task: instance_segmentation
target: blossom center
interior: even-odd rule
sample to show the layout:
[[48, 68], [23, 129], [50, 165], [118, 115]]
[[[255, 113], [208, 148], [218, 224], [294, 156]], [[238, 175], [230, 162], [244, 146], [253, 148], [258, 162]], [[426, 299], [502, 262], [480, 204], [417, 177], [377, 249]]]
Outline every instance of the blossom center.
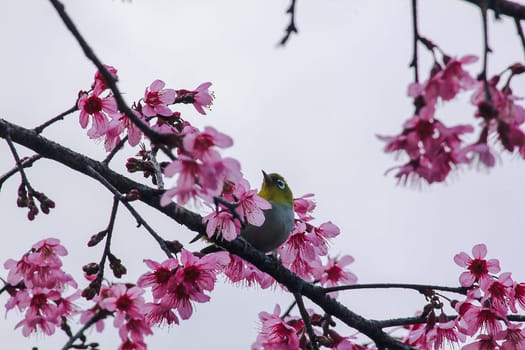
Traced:
[[132, 304], [132, 300], [127, 296], [126, 295], [119, 297], [116, 303], [117, 308], [120, 310], [128, 310], [131, 304]]
[[165, 269], [161, 269], [155, 272], [156, 282], [160, 284], [166, 283], [169, 279], [171, 275], [171, 273], [169, 270]]
[[200, 271], [194, 267], [189, 267], [184, 270], [184, 278], [186, 281], [190, 281], [192, 282], [196, 281], [199, 277], [200, 275]]
[[485, 260], [477, 259], [476, 259], [471, 262], [469, 269], [474, 275], [478, 277], [487, 273], [488, 273], [486, 262]]
[[101, 99], [96, 96], [92, 96], [88, 98], [84, 107], [84, 110], [89, 114], [94, 114], [100, 112], [102, 109], [102, 103]]

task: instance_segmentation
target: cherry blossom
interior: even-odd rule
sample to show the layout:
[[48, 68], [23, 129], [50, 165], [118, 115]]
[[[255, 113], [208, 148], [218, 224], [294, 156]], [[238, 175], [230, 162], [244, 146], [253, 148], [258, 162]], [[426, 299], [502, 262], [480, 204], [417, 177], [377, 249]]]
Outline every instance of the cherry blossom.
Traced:
[[[107, 89], [108, 89], [108, 86], [101, 72], [97, 70], [94, 76], [94, 82], [92, 86], [93, 91], [98, 92], [102, 92]], [[104, 64], [105, 69], [110, 73], [112, 77], [116, 80], [118, 79], [117, 74], [117, 70], [115, 67], [108, 65]]]
[[316, 206], [316, 204], [313, 200], [308, 198], [313, 198], [314, 194], [313, 193], [309, 193], [294, 199], [294, 211], [303, 222], [307, 222], [315, 219], [311, 215]]
[[276, 305], [273, 314], [265, 312], [259, 313], [259, 318], [261, 322], [261, 330], [258, 335], [256, 341], [252, 346], [252, 350], [295, 350], [299, 349], [299, 339], [296, 333], [296, 329], [288, 324], [280, 318], [280, 309], [279, 305]]
[[233, 141], [231, 137], [218, 131], [212, 127], [205, 127], [203, 132], [193, 127], [187, 126], [182, 130], [183, 138], [183, 146], [185, 151], [192, 155], [193, 158], [198, 159], [216, 158], [215, 154], [212, 155], [208, 153], [215, 153], [217, 152], [213, 146], [224, 148], [230, 147], [233, 145]]
[[82, 128], [86, 128], [89, 122], [90, 116], [92, 120], [92, 126], [87, 133], [90, 138], [98, 138], [105, 134], [109, 126], [109, 117], [118, 114], [118, 109], [117, 104], [113, 96], [102, 97], [94, 91], [93, 91], [91, 95], [85, 92], [80, 92], [77, 104], [80, 111], [79, 121]]
[[206, 233], [209, 238], [213, 237], [217, 235], [224, 239], [228, 241], [232, 241], [240, 234], [241, 226], [240, 222], [236, 219], [230, 211], [226, 210], [222, 210], [218, 212], [213, 212], [204, 217], [203, 218], [203, 223], [206, 223]]
[[329, 287], [346, 284], [355, 284], [357, 281], [357, 276], [349, 271], [345, 271], [345, 267], [350, 264], [354, 262], [354, 258], [349, 255], [345, 255], [340, 257], [329, 258], [322, 275], [320, 281], [321, 285]]
[[487, 249], [485, 244], [479, 244], [474, 246], [472, 250], [473, 258], [470, 257], [467, 253], [463, 252], [455, 255], [454, 260], [459, 267], [465, 267], [469, 270], [462, 273], [459, 280], [461, 285], [464, 287], [470, 287], [476, 282], [480, 283], [481, 288], [486, 290], [491, 278], [489, 273], [498, 273], [500, 270], [499, 261], [495, 259], [487, 260], [484, 259], [487, 253]]
[[177, 95], [176, 91], [173, 89], [164, 89], [165, 83], [161, 80], [154, 80], [151, 84], [145, 91], [144, 100], [144, 105], [142, 108], [142, 112], [145, 116], [149, 117], [153, 117], [157, 115], [166, 116], [170, 116], [174, 113], [166, 106], [174, 102]]
[[209, 92], [209, 87], [213, 84], [210, 82], [201, 83], [194, 91], [181, 89], [182, 90], [177, 90], [178, 98], [184, 101], [191, 101], [194, 107], [200, 114], [205, 115], [206, 113], [204, 108], [209, 108], [212, 104], [214, 98], [213, 94]]

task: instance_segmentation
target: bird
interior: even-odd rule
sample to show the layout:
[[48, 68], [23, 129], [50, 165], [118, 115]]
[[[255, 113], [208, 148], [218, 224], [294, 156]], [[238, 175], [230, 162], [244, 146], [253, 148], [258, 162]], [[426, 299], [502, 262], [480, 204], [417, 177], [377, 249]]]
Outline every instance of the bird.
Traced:
[[[293, 195], [289, 186], [283, 177], [276, 173], [267, 174], [263, 169], [263, 180], [261, 188], [258, 195], [268, 201], [271, 205], [270, 209], [263, 210], [265, 221], [261, 226], [254, 226], [249, 224], [241, 229], [240, 235], [255, 248], [265, 253], [273, 252], [287, 240], [294, 225]], [[211, 245], [202, 249], [201, 253], [206, 254], [221, 250], [217, 245]]]

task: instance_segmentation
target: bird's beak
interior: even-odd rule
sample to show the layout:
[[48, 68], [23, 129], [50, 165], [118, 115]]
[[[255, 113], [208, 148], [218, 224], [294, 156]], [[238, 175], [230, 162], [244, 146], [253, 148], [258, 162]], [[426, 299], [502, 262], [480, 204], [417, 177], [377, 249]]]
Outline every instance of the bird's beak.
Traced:
[[271, 177], [263, 170], [261, 170], [263, 174], [264, 180], [264, 182], [269, 183], [271, 183]]

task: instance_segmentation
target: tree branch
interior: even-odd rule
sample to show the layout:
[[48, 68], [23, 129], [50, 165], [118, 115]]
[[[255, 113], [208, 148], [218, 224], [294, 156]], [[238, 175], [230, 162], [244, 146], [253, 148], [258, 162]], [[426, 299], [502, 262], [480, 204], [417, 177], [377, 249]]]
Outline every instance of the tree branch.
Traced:
[[[521, 20], [525, 20], [525, 6], [513, 1], [505, 0], [492, 0], [488, 2], [488, 8], [494, 11], [496, 15], [500, 15], [500, 14], [520, 19]], [[462, 0], [474, 4], [480, 7], [484, 4], [485, 0]]]
[[428, 291], [438, 290], [443, 291], [456, 293], [461, 294], [466, 296], [468, 289], [463, 287], [452, 287], [432, 285], [416, 284], [390, 283], [372, 283], [370, 284], [360, 284], [340, 286], [324, 288], [322, 289], [327, 293], [337, 291], [351, 290], [360, 289], [386, 289], [390, 288], [411, 289], [424, 293]]
[[[139, 190], [141, 201], [185, 226], [190, 230], [204, 235], [206, 227], [202, 222], [201, 216], [173, 203], [166, 206], [160, 206], [160, 196], [162, 192], [136, 182], [115, 172], [102, 163], [87, 157], [39, 135], [33, 131], [0, 119], [0, 138], [6, 138], [8, 134], [13, 141], [37, 152], [46, 158], [54, 160], [70, 168], [99, 181], [90, 169], [92, 168], [109, 183], [122, 193], [126, 193], [133, 189]], [[346, 324], [364, 334], [374, 341], [379, 348], [400, 349], [412, 349], [411, 347], [395, 339], [383, 331], [377, 321], [369, 320], [353, 312], [325, 293], [324, 289], [305, 281], [284, 267], [275, 259], [266, 255], [252, 247], [246, 242], [239, 238], [231, 242], [223, 241], [219, 242], [220, 246], [251, 263], [260, 270], [267, 273], [280, 283], [286, 286], [291, 293], [299, 293], [308, 298], [320, 307], [327, 313], [339, 319]]]
[[288, 41], [292, 34], [293, 33], [298, 33], [297, 26], [296, 28], [295, 22], [296, 0], [290, 0], [290, 5], [286, 12], [286, 13], [290, 15], [290, 21], [287, 27], [286, 26], [285, 34], [279, 43], [279, 45], [284, 46]]

